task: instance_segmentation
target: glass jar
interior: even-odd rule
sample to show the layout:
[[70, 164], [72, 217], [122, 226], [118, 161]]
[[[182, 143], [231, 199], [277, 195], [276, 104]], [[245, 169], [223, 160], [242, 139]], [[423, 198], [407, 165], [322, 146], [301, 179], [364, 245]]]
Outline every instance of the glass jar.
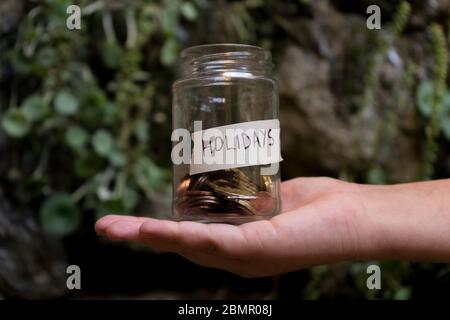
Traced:
[[172, 135], [173, 187], [173, 218], [177, 220], [188, 220], [237, 224], [255, 220], [267, 219], [279, 213], [281, 205], [279, 192], [280, 186], [279, 162], [282, 160], [280, 155], [278, 90], [276, 83], [270, 76], [273, 65], [270, 52], [255, 46], [236, 44], [215, 44], [197, 46], [185, 49], [181, 54], [181, 77], [173, 84], [173, 131]]

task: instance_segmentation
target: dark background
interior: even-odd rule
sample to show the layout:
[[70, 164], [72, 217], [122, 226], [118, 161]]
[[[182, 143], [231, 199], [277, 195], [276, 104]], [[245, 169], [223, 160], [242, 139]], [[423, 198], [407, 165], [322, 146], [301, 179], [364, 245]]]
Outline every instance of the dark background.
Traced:
[[[283, 159], [281, 170], [283, 178], [324, 175], [362, 183], [386, 184], [448, 177], [450, 170], [450, 96], [448, 85], [450, 1], [281, 1], [259, 0], [233, 1], [189, 0], [156, 1], [134, 0], [108, 1], [0, 0], [0, 297], [9, 298], [296, 298], [376, 298], [397, 299], [447, 297], [450, 286], [450, 268], [446, 265], [381, 262], [382, 290], [372, 291], [366, 289], [366, 266], [375, 262], [349, 263], [318, 267], [272, 278], [244, 279], [222, 271], [199, 267], [177, 256], [99, 239], [93, 232], [94, 221], [106, 213], [116, 212], [163, 217], [170, 216], [171, 85], [175, 79], [180, 50], [191, 45], [221, 42], [233, 42], [259, 45], [271, 50], [276, 65], [274, 75], [279, 82]], [[80, 265], [82, 272], [82, 291], [67, 291], [65, 267], [70, 264]], [[66, 28], [67, 6], [78, 3], [83, 10], [81, 30], [71, 31]], [[368, 30], [366, 9], [372, 3], [381, 7], [381, 30]]]

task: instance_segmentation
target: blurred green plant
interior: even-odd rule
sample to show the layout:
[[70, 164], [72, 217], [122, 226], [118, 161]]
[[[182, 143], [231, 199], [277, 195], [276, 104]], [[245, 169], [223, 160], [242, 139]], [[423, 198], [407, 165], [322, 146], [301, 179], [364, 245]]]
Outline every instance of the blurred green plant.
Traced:
[[[391, 22], [385, 31], [373, 31], [369, 33], [372, 38], [374, 48], [367, 66], [364, 81], [365, 84], [362, 97], [362, 104], [359, 115], [362, 119], [374, 105], [375, 93], [379, 85], [382, 65], [387, 55], [388, 49], [392, 47], [395, 42], [405, 28], [411, 14], [411, 5], [406, 1], [401, 1], [397, 7]], [[376, 155], [379, 156], [389, 151], [385, 140], [394, 140], [396, 133], [397, 119], [397, 115], [403, 104], [398, 100], [398, 104], [388, 109], [386, 113], [386, 125], [379, 129], [379, 132], [374, 143], [374, 147], [376, 151]], [[388, 182], [389, 178], [389, 174], [381, 165], [378, 156], [369, 165], [366, 174], [366, 182], [374, 184], [384, 184]], [[409, 80], [404, 82], [408, 84]]]
[[[428, 119], [432, 116], [433, 112], [433, 101], [436, 94], [435, 92], [435, 88], [432, 82], [428, 80], [423, 80], [419, 85], [416, 92], [416, 101], [418, 109], [420, 113], [424, 118]], [[437, 118], [440, 119], [439, 123], [439, 127], [443, 134], [446, 139], [450, 142], [450, 91], [446, 88], [443, 95], [442, 100], [442, 108], [438, 111]]]
[[376, 89], [378, 85], [381, 71], [381, 67], [386, 55], [387, 50], [390, 47], [403, 31], [407, 23], [411, 13], [411, 5], [406, 1], [402, 1], [398, 6], [396, 10], [392, 21], [386, 31], [387, 32], [371, 32], [374, 38], [374, 49], [365, 74], [365, 89], [363, 95], [363, 108], [367, 108], [373, 105], [374, 95]]
[[[154, 159], [158, 157], [151, 148], [160, 141], [152, 141], [152, 129], [155, 99], [154, 93], [159, 82], [146, 67], [143, 54], [151, 37], [161, 40], [159, 63], [171, 73], [181, 47], [183, 24], [193, 23], [197, 18], [197, 7], [195, 2], [176, 0], [155, 2], [147, 1], [96, 2], [84, 0], [77, 2], [83, 9], [82, 30], [70, 31], [65, 26], [67, 6], [73, 1], [47, 0], [35, 3], [20, 24], [14, 48], [6, 52], [7, 60], [17, 76], [11, 87], [10, 105], [1, 117], [1, 129], [12, 138], [38, 146], [34, 151], [39, 174], [30, 178], [41, 187], [37, 197], [43, 198], [40, 213], [42, 225], [46, 231], [61, 236], [75, 232], [80, 225], [83, 211], [92, 210], [97, 217], [112, 212], [133, 212], [142, 201], [142, 196], [152, 203], [164, 198], [169, 199], [169, 163], [156, 164]], [[60, 158], [66, 158], [65, 168], [57, 167]], [[24, 88], [32, 93], [23, 99], [20, 95]], [[91, 47], [96, 48], [97, 57], [90, 56]], [[100, 59], [100, 65], [92, 64], [91, 59]], [[92, 36], [100, 28], [102, 34]], [[65, 178], [59, 178], [62, 170]]]
[[434, 64], [433, 66], [432, 81], [425, 81], [420, 84], [417, 91], [417, 104], [420, 111], [429, 120], [425, 130], [426, 139], [424, 157], [423, 178], [428, 179], [432, 177], [435, 162], [437, 157], [438, 149], [438, 145], [436, 139], [443, 128], [445, 136], [447, 136], [449, 123], [449, 93], [446, 87], [447, 74], [449, 61], [445, 34], [441, 26], [437, 24], [433, 24], [427, 29], [431, 37], [432, 52]]

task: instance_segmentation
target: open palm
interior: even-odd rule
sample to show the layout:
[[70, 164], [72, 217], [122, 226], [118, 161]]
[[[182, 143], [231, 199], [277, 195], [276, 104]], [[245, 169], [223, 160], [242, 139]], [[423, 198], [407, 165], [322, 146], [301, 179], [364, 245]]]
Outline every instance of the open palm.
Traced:
[[174, 252], [200, 265], [227, 270], [242, 276], [251, 277], [272, 275], [321, 264], [349, 259], [361, 246], [361, 233], [365, 232], [362, 220], [363, 207], [358, 185], [327, 178], [299, 178], [281, 183], [283, 213], [269, 220], [252, 222], [237, 226], [225, 224], [207, 224], [186, 221], [178, 222], [148, 218], [118, 215], [105, 216], [96, 223], [96, 232], [111, 239], [141, 243], [160, 250]]

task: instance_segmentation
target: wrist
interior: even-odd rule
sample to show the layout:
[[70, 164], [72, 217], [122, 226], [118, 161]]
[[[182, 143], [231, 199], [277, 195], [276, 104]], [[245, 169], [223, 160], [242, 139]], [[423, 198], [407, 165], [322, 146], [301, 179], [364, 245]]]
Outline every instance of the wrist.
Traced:
[[365, 239], [368, 250], [364, 253], [368, 259], [382, 259], [424, 261], [450, 261], [450, 211], [450, 207], [445, 199], [450, 197], [450, 181], [440, 180], [442, 181], [423, 182], [382, 186], [360, 185], [362, 206], [364, 208], [362, 214], [362, 223], [367, 223], [369, 231]]

